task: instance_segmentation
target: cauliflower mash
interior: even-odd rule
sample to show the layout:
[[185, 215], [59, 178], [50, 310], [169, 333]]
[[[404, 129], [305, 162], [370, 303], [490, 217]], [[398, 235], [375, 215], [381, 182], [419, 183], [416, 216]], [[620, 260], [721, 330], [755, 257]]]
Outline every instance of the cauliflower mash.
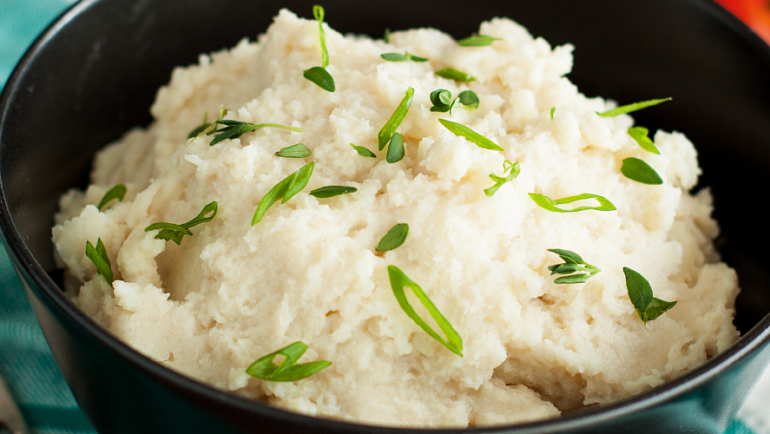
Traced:
[[[711, 243], [718, 233], [708, 189], [689, 195], [700, 173], [693, 144], [681, 133], [657, 131], [652, 138], [659, 155], [644, 149], [628, 132], [635, 122], [630, 115], [600, 116], [617, 103], [583, 95], [566, 77], [572, 66], [572, 46], [553, 47], [507, 18], [482, 23], [478, 34], [494, 37], [480, 46], [464, 46], [436, 29], [396, 31], [386, 41], [338, 33], [324, 25], [329, 64], [322, 65], [319, 23], [283, 10], [257, 42], [243, 41], [230, 50], [201, 56], [197, 65], [176, 69], [151, 108], [155, 121], [146, 129], [136, 128], [97, 154], [89, 189], [63, 195], [52, 235], [68, 293], [81, 309], [116, 336], [156, 362], [227, 391], [309, 415], [390, 426], [461, 427], [531, 421], [638, 393], [685, 373], [731, 345], [739, 335], [732, 323], [738, 286], [735, 272], [720, 261]], [[245, 372], [254, 362], [297, 341], [308, 347], [297, 363], [331, 362], [300, 380], [284, 382], [257, 378]], [[677, 304], [645, 324], [631, 299], [624, 266], [645, 277], [657, 298]], [[400, 304], [389, 266], [411, 279], [462, 341], [459, 353], [440, 341], [452, 340], [411, 286], [402, 291], [414, 311], [440, 339], [430, 335]], [[598, 271], [576, 283], [559, 283], [550, 270], [565, 261], [549, 249], [572, 251]], [[642, 159], [661, 180], [659, 186], [638, 182], [621, 170], [628, 158]], [[411, 89], [412, 103], [392, 133], [388, 148], [380, 149], [381, 132]], [[275, 186], [308, 165], [312, 170], [306, 186], [289, 197]], [[219, 128], [242, 123], [284, 126], [260, 128], [213, 141]], [[439, 88], [448, 91], [443, 106], [470, 89], [451, 111], [440, 111], [430, 95]], [[333, 92], [305, 76], [317, 66], [334, 78]], [[125, 198], [97, 207], [105, 193], [118, 184], [126, 185]], [[311, 154], [293, 158], [275, 154], [301, 143]], [[454, 122], [502, 149], [483, 147], [480, 139], [451, 130]], [[534, 198], [547, 197], [564, 211], [590, 206], [580, 212], [558, 212], [540, 205]], [[308, 193], [329, 186], [348, 187], [345, 194], [327, 196]], [[393, 249], [375, 249], [398, 224], [409, 227], [389, 240]], [[218, 206], [212, 219], [190, 223], [212, 201]], [[254, 225], [256, 208], [272, 194], [274, 202]], [[558, 200], [588, 193], [595, 197], [567, 204]], [[169, 229], [145, 230], [159, 222], [173, 223]], [[603, 198], [616, 209], [596, 209]], [[111, 280], [96, 268], [109, 266]]]

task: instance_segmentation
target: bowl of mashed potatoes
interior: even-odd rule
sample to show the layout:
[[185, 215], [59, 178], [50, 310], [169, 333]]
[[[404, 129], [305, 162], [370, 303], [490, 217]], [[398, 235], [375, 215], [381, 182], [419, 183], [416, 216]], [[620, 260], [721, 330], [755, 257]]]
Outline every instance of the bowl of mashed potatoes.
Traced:
[[101, 1], [75, 5], [26, 55], [3, 95], [0, 137], [4, 237], [52, 349], [79, 402], [100, 432], [249, 432], [253, 431], [372, 432], [430, 429], [526, 432], [654, 431], [721, 432], [768, 358], [768, 283], [761, 273], [763, 234], [753, 229], [752, 194], [764, 185], [762, 160], [770, 145], [761, 128], [766, 120], [770, 48], [712, 3], [668, 2], [580, 5], [557, 1], [530, 4], [427, 2], [376, 6], [351, 3], [223, 4], [191, 1], [183, 10], [163, 2]]

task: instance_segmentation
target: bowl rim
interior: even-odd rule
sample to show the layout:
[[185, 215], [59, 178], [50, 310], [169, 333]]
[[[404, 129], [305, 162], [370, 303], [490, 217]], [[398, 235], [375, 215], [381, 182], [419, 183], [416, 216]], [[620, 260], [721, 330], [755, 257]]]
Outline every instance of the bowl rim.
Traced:
[[[342, 432], [366, 432], [374, 434], [385, 434], [411, 432], [516, 433], [537, 432], [558, 432], [588, 428], [599, 422], [622, 417], [675, 399], [703, 385], [763, 347], [770, 341], [770, 313], [724, 351], [710, 358], [703, 364], [674, 379], [631, 396], [606, 404], [591, 406], [552, 418], [532, 422], [467, 428], [430, 428], [379, 426], [311, 416], [286, 410], [240, 396], [232, 392], [216, 388], [156, 362], [124, 343], [90, 318], [72, 302], [46, 272], [25, 244], [12, 218], [5, 194], [5, 184], [0, 172], [0, 233], [21, 281], [28, 275], [39, 289], [38, 297], [42, 296], [100, 343], [145, 375], [171, 383], [175, 389], [199, 395], [209, 401], [278, 421]], [[27, 50], [12, 72], [0, 96], [0, 133], [6, 128], [6, 118], [14, 98], [20, 91], [20, 82], [50, 41], [57, 37], [60, 31], [93, 6], [108, 0], [79, 0], [52, 21]], [[728, 27], [757, 52], [764, 52], [764, 56], [770, 61], [770, 46], [745, 24], [713, 0], [680, 0], [695, 7], [704, 9], [717, 21]], [[0, 139], [0, 150], [4, 146]]]

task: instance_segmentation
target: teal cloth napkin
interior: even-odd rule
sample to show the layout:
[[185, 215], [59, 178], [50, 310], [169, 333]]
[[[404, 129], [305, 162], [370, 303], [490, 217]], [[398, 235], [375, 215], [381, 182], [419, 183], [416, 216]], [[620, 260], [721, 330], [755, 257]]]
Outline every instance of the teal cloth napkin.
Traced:
[[[7, 382], [11, 393], [18, 403], [28, 425], [34, 434], [84, 434], [95, 433], [94, 429], [78, 407], [55, 362], [21, 287], [0, 240], [0, 374]], [[75, 0], [0, 0], [0, 89], [1, 91], [13, 69], [27, 49], [47, 26], [52, 21], [72, 4]], [[724, 434], [757, 434], [737, 418]]]

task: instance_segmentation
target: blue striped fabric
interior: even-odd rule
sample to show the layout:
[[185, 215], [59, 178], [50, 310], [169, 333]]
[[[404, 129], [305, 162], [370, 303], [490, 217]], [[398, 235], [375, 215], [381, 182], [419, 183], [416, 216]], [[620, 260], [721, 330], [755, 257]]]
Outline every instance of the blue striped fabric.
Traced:
[[[7, 383], [33, 433], [38, 434], [81, 434], [96, 433], [79, 408], [55, 363], [4, 249], [0, 246], [0, 373]], [[18, 61], [40, 32], [75, 0], [0, 0], [0, 90]], [[739, 420], [735, 420], [724, 434], [756, 434]]]

